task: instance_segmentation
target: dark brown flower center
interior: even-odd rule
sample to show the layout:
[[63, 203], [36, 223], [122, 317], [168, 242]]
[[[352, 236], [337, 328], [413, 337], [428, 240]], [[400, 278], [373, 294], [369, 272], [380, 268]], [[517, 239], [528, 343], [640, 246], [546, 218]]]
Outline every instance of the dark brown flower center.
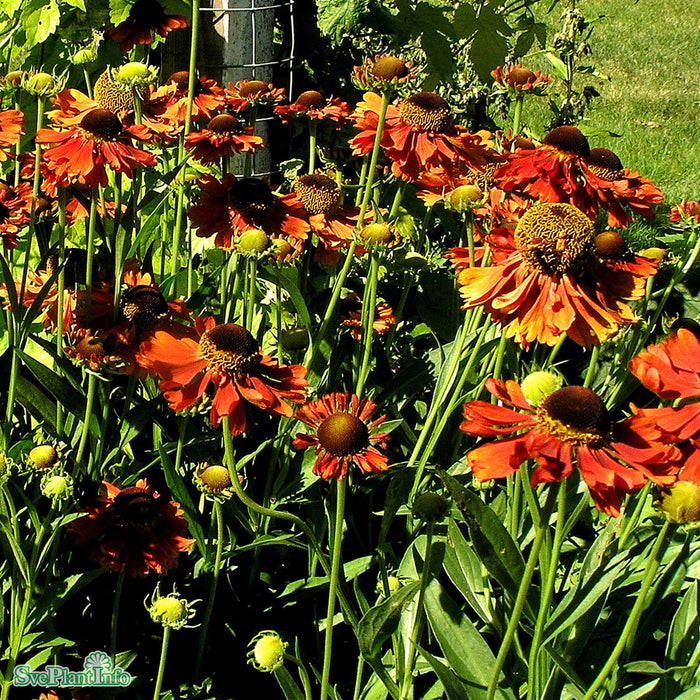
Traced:
[[419, 92], [402, 101], [399, 107], [400, 115], [404, 122], [419, 130], [433, 132], [443, 132], [452, 124], [452, 111], [447, 102], [437, 94], [430, 92]]
[[610, 430], [610, 419], [606, 408], [600, 397], [590, 389], [580, 386], [571, 386], [562, 388], [546, 396], [537, 408], [538, 425], [547, 432], [564, 441], [576, 445], [600, 445]]
[[232, 207], [245, 215], [258, 219], [268, 212], [272, 207], [275, 201], [275, 197], [270, 188], [263, 180], [252, 178], [243, 178], [233, 183], [229, 191], [229, 202]]
[[[74, 248], [67, 248], [65, 252], [64, 279], [64, 286], [67, 288], [74, 287], [77, 283], [84, 284], [86, 280], [86, 269], [87, 253], [84, 249]], [[53, 274], [58, 266], [58, 259], [56, 255], [50, 255], [47, 260], [46, 265], [46, 269], [49, 274]]]
[[341, 191], [336, 181], [326, 175], [318, 174], [309, 174], [297, 178], [294, 185], [294, 190], [301, 200], [306, 211], [310, 214], [331, 214], [337, 209], [341, 202]]
[[10, 211], [7, 206], [0, 202], [0, 225], [4, 224], [8, 220], [10, 216]]
[[536, 79], [536, 76], [534, 72], [522, 66], [520, 67], [516, 67], [511, 70], [509, 76], [515, 86], [521, 86], [525, 85], [529, 82], [533, 83]]
[[81, 128], [89, 132], [98, 138], [108, 140], [114, 140], [119, 136], [122, 130], [122, 124], [116, 115], [109, 110], [101, 108], [96, 108], [84, 115], [80, 123]]
[[325, 101], [320, 92], [312, 90], [303, 92], [299, 95], [295, 103], [308, 109], [320, 109], [325, 105]]
[[601, 258], [610, 259], [615, 259], [620, 258], [626, 249], [626, 243], [624, 238], [618, 233], [611, 231], [607, 231], [597, 235], [594, 240], [594, 250]]
[[401, 78], [407, 76], [408, 70], [405, 61], [402, 59], [388, 54], [377, 59], [371, 70], [373, 76], [386, 80], [391, 80], [395, 78]]
[[129, 17], [134, 21], [137, 26], [146, 28], [154, 26], [158, 26], [165, 16], [164, 8], [155, 0], [137, 0], [132, 6], [129, 13]]
[[590, 152], [587, 162], [592, 172], [599, 177], [606, 180], [611, 181], [619, 179], [623, 166], [618, 156], [610, 150], [605, 148], [593, 148]]
[[239, 92], [239, 96], [246, 98], [255, 96], [267, 90], [267, 84], [263, 81], [257, 80], [253, 80], [247, 82], [240, 87]]
[[159, 511], [158, 503], [152, 494], [139, 486], [125, 488], [115, 497], [111, 507], [123, 524], [138, 527], [148, 527], [153, 525], [157, 518]]
[[239, 324], [230, 323], [216, 326], [202, 335], [199, 342], [199, 349], [208, 366], [235, 373], [242, 373], [260, 361], [261, 355], [259, 346], [252, 334]]
[[160, 291], [148, 285], [138, 285], [125, 290], [121, 297], [120, 303], [122, 316], [136, 326], [144, 328], [151, 325], [168, 314], [169, 307]]
[[215, 133], [227, 134], [228, 133], [237, 134], [241, 133], [242, 126], [241, 121], [229, 114], [223, 114], [215, 117], [210, 121], [207, 127], [209, 130]]
[[555, 276], [574, 271], [582, 266], [589, 257], [594, 237], [594, 226], [585, 214], [572, 205], [564, 203], [542, 203], [531, 208], [521, 217], [514, 234], [514, 239], [524, 261], [532, 268], [550, 276]]
[[573, 126], [560, 126], [549, 132], [544, 138], [543, 143], [554, 147], [559, 150], [574, 154], [584, 158], [588, 157], [590, 153], [590, 148], [587, 139], [579, 129]]
[[[171, 75], [166, 84], [174, 83], [179, 92], [185, 92], [188, 90], [189, 80], [189, 71], [177, 71]], [[194, 84], [194, 95], [198, 95], [201, 90], [201, 83], [199, 79], [195, 77]]]
[[369, 446], [369, 431], [364, 422], [354, 415], [346, 413], [336, 413], [325, 419], [318, 428], [317, 435], [320, 444], [333, 456], [340, 457], [360, 453]]

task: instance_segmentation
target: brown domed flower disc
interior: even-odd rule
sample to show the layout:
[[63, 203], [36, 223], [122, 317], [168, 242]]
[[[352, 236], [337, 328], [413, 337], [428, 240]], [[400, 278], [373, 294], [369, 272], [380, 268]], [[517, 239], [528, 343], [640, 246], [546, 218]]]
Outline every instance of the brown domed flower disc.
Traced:
[[139, 327], [147, 327], [167, 315], [169, 308], [163, 296], [160, 291], [148, 285], [136, 285], [125, 290], [121, 296], [120, 303], [122, 315], [130, 322]]
[[521, 86], [525, 85], [529, 82], [534, 82], [537, 77], [534, 72], [524, 67], [517, 67], [517, 66], [511, 70], [509, 76], [515, 86]]
[[222, 134], [239, 134], [242, 130], [242, 124], [240, 120], [233, 116], [228, 114], [222, 114], [211, 119], [206, 128], [215, 133]]
[[547, 145], [552, 146], [562, 151], [569, 152], [584, 158], [588, 157], [590, 153], [590, 146], [584, 134], [577, 128], [573, 126], [560, 126], [549, 132], [544, 138], [543, 143]]
[[623, 166], [618, 156], [611, 150], [604, 148], [595, 148], [591, 150], [587, 159], [587, 163], [590, 169], [596, 176], [609, 181], [614, 181], [619, 179], [623, 170]]
[[597, 235], [594, 240], [594, 250], [601, 258], [610, 259], [615, 259], [620, 258], [626, 249], [626, 244], [625, 240], [619, 233], [611, 231], [606, 231]]
[[317, 436], [320, 443], [332, 456], [341, 457], [361, 452], [369, 446], [369, 431], [365, 423], [356, 416], [348, 413], [336, 413], [325, 419], [318, 428]]
[[[174, 83], [179, 92], [184, 92], [188, 90], [189, 82], [189, 71], [177, 71], [170, 76], [166, 82], [166, 84]], [[194, 94], [198, 95], [201, 89], [201, 83], [199, 79], [195, 77], [194, 84]]]
[[251, 80], [242, 85], [239, 91], [239, 95], [244, 98], [254, 97], [254, 96], [267, 90], [269, 86], [264, 81], [258, 80]]
[[235, 373], [243, 372], [260, 361], [261, 355], [259, 346], [252, 334], [243, 327], [234, 323], [229, 323], [216, 326], [202, 334], [199, 343], [200, 354], [207, 362], [207, 366], [216, 368]]
[[443, 132], [452, 124], [452, 110], [446, 101], [437, 94], [430, 92], [419, 92], [402, 101], [399, 107], [400, 115], [404, 122], [417, 129], [432, 132]]
[[296, 104], [306, 107], [308, 109], [321, 109], [325, 104], [325, 100], [320, 92], [313, 90], [307, 91], [300, 94], [296, 100]]
[[562, 203], [542, 203], [531, 208], [521, 217], [514, 234], [515, 243], [521, 253], [523, 260], [533, 268], [551, 276], [563, 274], [575, 270], [583, 264], [590, 254], [594, 236], [594, 227], [589, 218], [573, 205]]
[[336, 181], [326, 175], [318, 174], [308, 174], [300, 177], [295, 181], [293, 189], [301, 200], [307, 213], [311, 215], [318, 214], [331, 214], [339, 207], [341, 200], [341, 191]]
[[144, 527], [149, 527], [153, 525], [159, 513], [159, 504], [152, 494], [139, 487], [129, 487], [122, 490], [114, 499], [112, 508], [117, 520], [129, 526]]
[[102, 107], [116, 113], [123, 111], [129, 111], [134, 109], [134, 105], [132, 89], [129, 85], [118, 83], [112, 79], [109, 68], [99, 76], [95, 83], [94, 88], [94, 100]]
[[89, 132], [94, 136], [101, 139], [112, 140], [118, 137], [122, 131], [122, 124], [116, 115], [108, 109], [97, 108], [85, 114], [80, 123], [80, 127]]
[[371, 70], [373, 76], [386, 80], [391, 80], [395, 78], [402, 78], [406, 76], [408, 71], [405, 61], [399, 57], [388, 55], [384, 55], [376, 60]]
[[537, 409], [538, 422], [551, 434], [564, 441], [579, 445], [596, 445], [602, 443], [610, 428], [610, 419], [606, 408], [601, 398], [590, 389], [580, 386], [571, 386], [559, 389], [546, 396]]
[[252, 178], [244, 178], [234, 182], [229, 190], [229, 202], [232, 207], [245, 215], [255, 218], [261, 217], [269, 211], [275, 202], [275, 197], [270, 188], [263, 180]]

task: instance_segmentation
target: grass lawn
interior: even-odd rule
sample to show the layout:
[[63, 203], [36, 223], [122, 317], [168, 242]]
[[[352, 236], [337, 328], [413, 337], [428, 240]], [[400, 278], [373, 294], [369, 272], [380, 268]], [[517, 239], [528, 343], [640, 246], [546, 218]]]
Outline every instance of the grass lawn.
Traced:
[[[700, 2], [696, 0], [675, 0], [671, 4], [653, 0], [581, 0], [579, 6], [588, 20], [603, 16], [596, 24], [591, 40], [593, 55], [587, 59], [611, 79], [595, 86], [601, 94], [587, 114], [584, 125], [594, 129], [607, 129], [621, 137], [595, 136], [590, 145], [607, 147], [616, 152], [625, 166], [647, 176], [663, 190], [669, 206], [681, 199], [700, 199], [700, 81], [698, 77], [698, 58], [700, 54]], [[560, 27], [559, 16], [563, 8], [562, 2], [546, 18], [550, 37]]]

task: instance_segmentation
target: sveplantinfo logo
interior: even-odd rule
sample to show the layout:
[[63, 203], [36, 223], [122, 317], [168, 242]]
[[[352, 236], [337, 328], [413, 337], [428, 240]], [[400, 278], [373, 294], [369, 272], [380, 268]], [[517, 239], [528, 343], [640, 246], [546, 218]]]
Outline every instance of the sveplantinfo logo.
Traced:
[[93, 651], [84, 659], [82, 671], [71, 671], [67, 667], [56, 665], [46, 665], [43, 670], [32, 671], [30, 665], [18, 665], [13, 672], [13, 684], [17, 687], [35, 686], [72, 687], [127, 687], [132, 681], [132, 677], [129, 673], [117, 666], [113, 666], [108, 654], [101, 651]]

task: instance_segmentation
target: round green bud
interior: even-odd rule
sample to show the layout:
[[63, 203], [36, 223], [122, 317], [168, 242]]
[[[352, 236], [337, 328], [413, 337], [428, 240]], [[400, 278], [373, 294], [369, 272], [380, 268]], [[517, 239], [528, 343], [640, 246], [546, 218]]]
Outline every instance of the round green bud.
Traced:
[[402, 262], [403, 266], [409, 269], [418, 270], [427, 268], [429, 264], [427, 259], [419, 253], [411, 251], [412, 252], [407, 252]]
[[59, 457], [58, 453], [52, 445], [40, 445], [30, 450], [27, 459], [30, 466], [39, 471], [46, 471], [54, 467], [58, 461]]
[[210, 493], [219, 493], [225, 489], [230, 488], [232, 484], [229, 471], [226, 467], [219, 465], [212, 465], [205, 468], [198, 474], [198, 478]]
[[400, 589], [402, 584], [399, 579], [395, 576], [390, 575], [388, 578], [389, 590], [390, 594], [394, 594]]
[[393, 238], [392, 228], [388, 225], [383, 223], [371, 223], [363, 228], [360, 232], [359, 236], [363, 242], [372, 245], [386, 245], [390, 244]]
[[48, 73], [40, 72], [28, 77], [24, 85], [25, 89], [29, 92], [38, 95], [47, 95], [54, 91], [56, 84], [54, 76]]
[[683, 523], [696, 522], [700, 520], [700, 486], [688, 481], [676, 481], [668, 490], [663, 492], [660, 500], [657, 505], [667, 516], [672, 521]]
[[468, 184], [457, 187], [450, 195], [449, 200], [450, 209], [460, 212], [468, 211], [474, 208], [480, 204], [483, 196], [482, 191], [475, 185]]
[[268, 672], [273, 672], [282, 666], [284, 659], [284, 655], [287, 645], [275, 631], [265, 631], [260, 633], [251, 642], [255, 642], [252, 653], [251, 662], [258, 670]]
[[26, 78], [27, 74], [26, 71], [16, 70], [17, 71], [12, 71], [6, 74], [4, 81], [5, 84], [15, 87], [19, 87], [22, 81]]
[[521, 384], [521, 389], [528, 403], [533, 407], [537, 407], [544, 397], [561, 388], [562, 384], [562, 380], [560, 376], [546, 371], [536, 371], [525, 377]]
[[97, 60], [97, 52], [96, 48], [92, 47], [79, 49], [73, 56], [73, 63], [77, 65], [83, 65], [91, 63]]
[[115, 80], [119, 82], [129, 84], [136, 80], [142, 80], [147, 78], [151, 71], [149, 66], [140, 62], [129, 62], [118, 69], [114, 75]]
[[69, 475], [61, 474], [47, 474], [42, 479], [40, 487], [43, 495], [53, 500], [63, 500], [67, 499], [72, 495], [73, 489], [73, 480]]
[[238, 248], [241, 252], [249, 254], [256, 254], [264, 252], [270, 246], [270, 240], [268, 236], [263, 230], [258, 229], [254, 229], [244, 232], [241, 236], [238, 242]]
[[190, 612], [186, 601], [174, 595], [156, 598], [150, 607], [149, 612], [153, 621], [162, 625], [165, 627], [178, 628], [182, 627], [190, 616]]
[[301, 327], [297, 327], [282, 331], [279, 341], [283, 349], [288, 352], [299, 351], [307, 348], [309, 343], [309, 338], [307, 330]]
[[419, 518], [427, 522], [437, 522], [443, 520], [449, 509], [449, 504], [444, 497], [436, 493], [431, 492], [427, 492], [420, 495], [415, 499], [412, 510], [414, 518]]

